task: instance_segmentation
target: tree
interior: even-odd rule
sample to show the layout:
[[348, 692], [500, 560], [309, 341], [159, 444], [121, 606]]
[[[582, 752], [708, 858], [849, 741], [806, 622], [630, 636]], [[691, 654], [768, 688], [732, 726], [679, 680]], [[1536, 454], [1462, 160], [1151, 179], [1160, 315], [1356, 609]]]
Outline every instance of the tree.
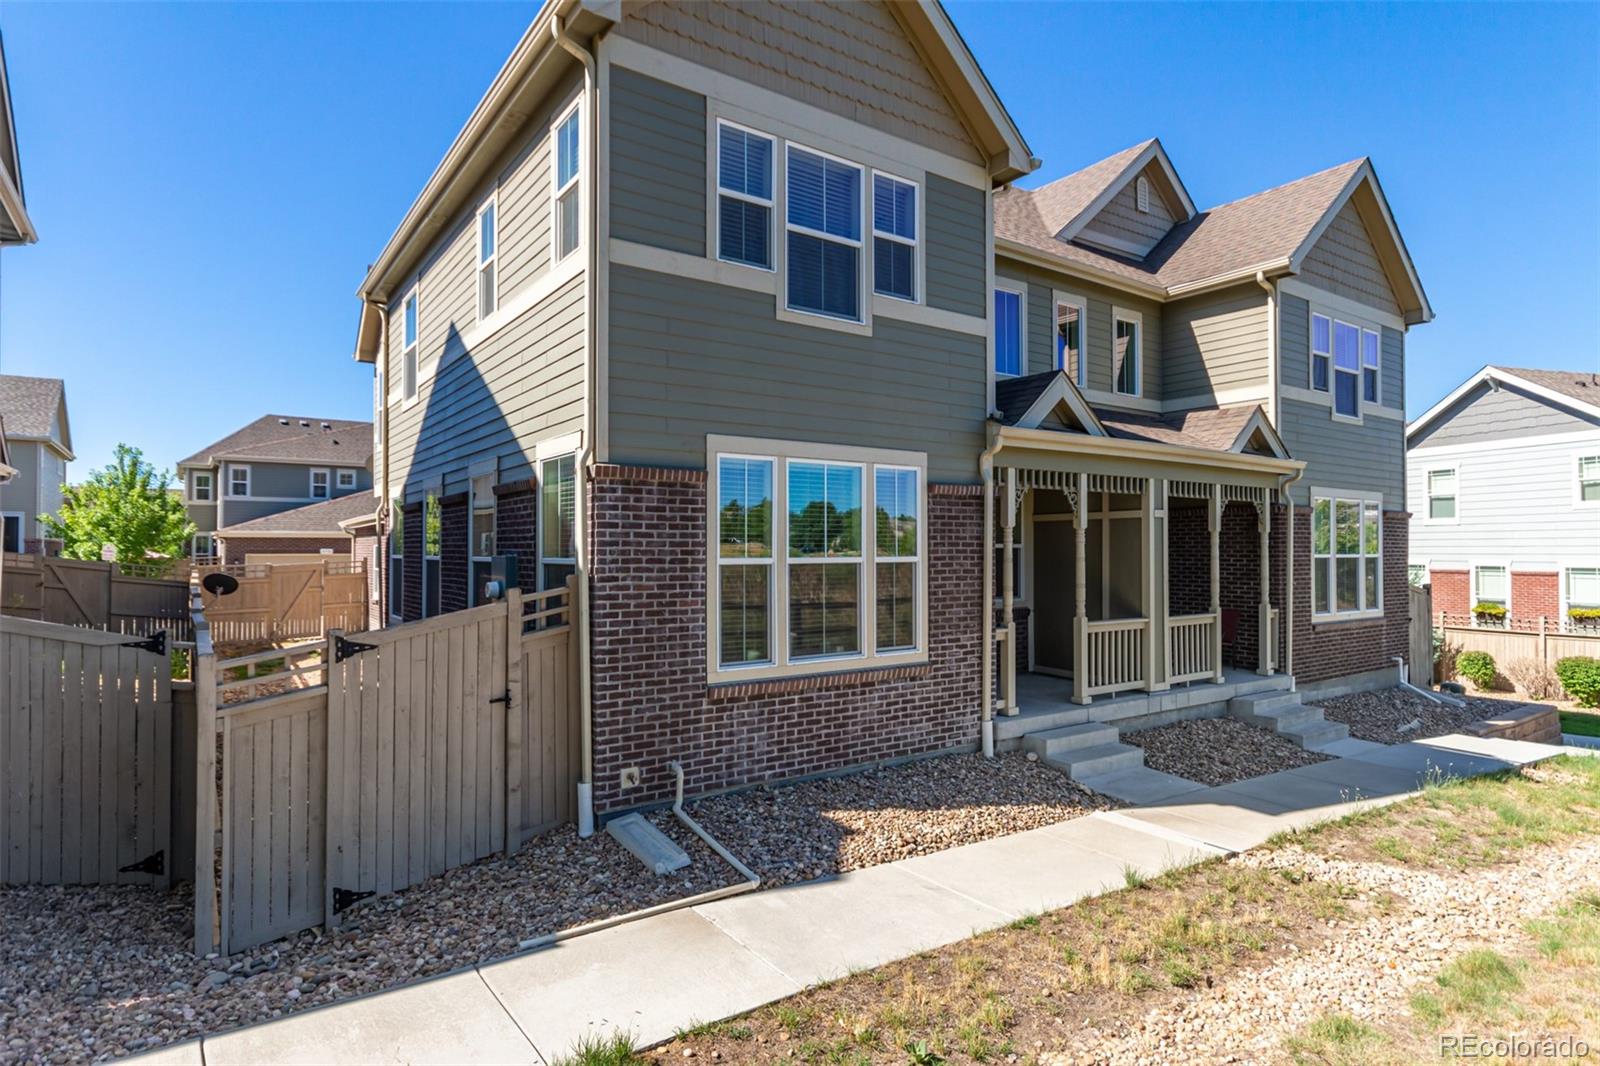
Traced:
[[61, 511], [57, 516], [40, 516], [49, 536], [63, 540], [65, 557], [81, 559], [100, 559], [104, 545], [114, 545], [117, 560], [139, 561], [151, 556], [176, 556], [182, 553], [186, 541], [195, 533], [195, 526], [188, 519], [180, 494], [169, 491], [170, 474], [164, 470], [158, 474], [138, 449], [119, 443], [112, 465], [91, 472], [84, 484], [64, 487]]

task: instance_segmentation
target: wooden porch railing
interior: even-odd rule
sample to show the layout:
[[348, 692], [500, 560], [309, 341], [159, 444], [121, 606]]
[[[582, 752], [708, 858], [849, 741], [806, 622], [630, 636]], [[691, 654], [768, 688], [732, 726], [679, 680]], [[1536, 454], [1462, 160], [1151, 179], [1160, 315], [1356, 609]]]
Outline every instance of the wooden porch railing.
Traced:
[[1211, 613], [1169, 617], [1167, 655], [1169, 681], [1176, 683], [1215, 677], [1215, 637], [1218, 615]]
[[1082, 666], [1085, 672], [1085, 695], [1093, 695], [1143, 687], [1145, 683], [1144, 670], [1144, 643], [1148, 639], [1149, 621], [1146, 617], [1086, 622], [1086, 652]]

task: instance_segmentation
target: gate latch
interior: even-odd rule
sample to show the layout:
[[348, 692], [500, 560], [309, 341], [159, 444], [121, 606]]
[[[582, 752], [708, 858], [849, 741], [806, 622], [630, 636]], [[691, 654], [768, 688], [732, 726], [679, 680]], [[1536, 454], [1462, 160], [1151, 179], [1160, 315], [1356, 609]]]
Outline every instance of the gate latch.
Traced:
[[165, 871], [164, 856], [164, 850], [155, 853], [137, 862], [119, 868], [119, 873], [139, 873], [163, 876]]
[[351, 640], [341, 635], [335, 638], [334, 658], [336, 663], [341, 662], [365, 651], [374, 650], [376, 646]]
[[334, 887], [332, 891], [334, 914], [340, 913], [357, 903], [374, 896], [375, 891], [357, 891]]
[[163, 630], [146, 639], [127, 643], [121, 646], [147, 651], [160, 655], [165, 655], [167, 651], [167, 631]]

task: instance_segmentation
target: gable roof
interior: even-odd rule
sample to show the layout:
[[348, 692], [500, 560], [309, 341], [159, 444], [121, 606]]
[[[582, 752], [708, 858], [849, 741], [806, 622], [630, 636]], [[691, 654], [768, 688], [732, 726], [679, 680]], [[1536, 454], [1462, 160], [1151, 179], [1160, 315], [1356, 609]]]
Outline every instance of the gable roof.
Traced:
[[13, 375], [0, 375], [0, 417], [4, 418], [8, 434], [12, 440], [54, 440], [52, 431], [58, 419], [62, 428], [60, 448], [71, 455], [70, 425], [66, 416], [64, 382], [60, 379]]
[[4, 418], [0, 415], [0, 484], [5, 484], [17, 473], [16, 469], [9, 464], [9, 455]]
[[1276, 458], [1289, 458], [1288, 450], [1257, 404], [1244, 404], [1225, 407], [1201, 408], [1159, 415], [1100, 409], [1100, 417], [1110, 436], [1221, 452], [1243, 452], [1255, 433], [1261, 433]]
[[1600, 373], [1501, 367], [1486, 365], [1405, 427], [1407, 441], [1442, 417], [1460, 400], [1484, 383], [1495, 382], [1512, 385], [1546, 401], [1594, 417], [1600, 417]]
[[[1109, 174], [1109, 178], [1055, 234], [1060, 241], [1072, 240], [1135, 178], [1153, 166], [1177, 204], [1177, 216], [1180, 222], [1194, 216], [1195, 206], [1159, 140], [1153, 138], [1089, 167], [1078, 175], [1095, 174], [1094, 181]], [[1086, 192], [1090, 180], [1080, 180], [1072, 184], [1078, 196]]]
[[372, 423], [367, 421], [335, 420], [269, 414], [261, 417], [181, 461], [178, 466], [210, 466], [220, 459], [256, 460], [298, 463], [324, 463], [331, 466], [364, 467], [370, 462], [373, 450]]
[[345, 532], [341, 524], [372, 516], [377, 511], [377, 502], [370, 492], [356, 492], [350, 494], [226, 526], [216, 532], [223, 536], [252, 534], [250, 533], [335, 535]]
[[37, 234], [26, 208], [6, 61], [3, 35], [0, 35], [0, 245], [32, 243], [37, 240]]
[[1106, 432], [1094, 410], [1084, 399], [1065, 371], [1058, 369], [1020, 377], [996, 381], [995, 393], [996, 412], [1003, 425], [1037, 428], [1047, 416], [1059, 406], [1066, 405], [1085, 433], [1105, 437]]

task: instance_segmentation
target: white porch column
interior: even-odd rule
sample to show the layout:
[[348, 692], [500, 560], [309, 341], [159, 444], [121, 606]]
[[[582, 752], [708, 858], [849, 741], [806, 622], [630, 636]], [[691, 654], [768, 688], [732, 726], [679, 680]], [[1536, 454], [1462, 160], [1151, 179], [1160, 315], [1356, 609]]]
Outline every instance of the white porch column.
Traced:
[[1207, 508], [1207, 514], [1210, 545], [1210, 610], [1213, 616], [1212, 639], [1212, 656], [1214, 667], [1213, 681], [1220, 684], [1223, 680], [1222, 653], [1223, 630], [1220, 603], [1220, 527], [1222, 508], [1220, 484], [1213, 482]]
[[1269, 494], [1264, 492], [1258, 515], [1259, 555], [1259, 581], [1260, 589], [1258, 611], [1258, 675], [1272, 675], [1272, 662], [1270, 604], [1270, 537], [1271, 515]]
[[1090, 699], [1086, 692], [1088, 681], [1087, 587], [1086, 580], [1086, 539], [1087, 527], [1085, 511], [1088, 505], [1087, 490], [1088, 478], [1086, 473], [1077, 473], [1076, 478], [1076, 498], [1074, 502], [1075, 580], [1075, 613], [1073, 627], [1074, 654], [1073, 663], [1073, 703], [1088, 704]]
[[1010, 716], [1019, 713], [1016, 697], [1015, 681], [1016, 649], [1016, 629], [1014, 617], [1015, 569], [1014, 559], [1017, 500], [1015, 467], [1006, 467], [1004, 483], [1005, 499], [1002, 510], [1003, 539], [1002, 590], [1002, 622], [1006, 632], [1005, 655], [1000, 665], [1001, 674], [1004, 679], [1002, 714]]
[[1147, 620], [1142, 668], [1147, 692], [1163, 691], [1170, 688], [1168, 677], [1170, 669], [1166, 654], [1167, 624], [1167, 598], [1165, 546], [1165, 480], [1153, 477], [1146, 479], [1141, 504], [1141, 556], [1142, 612]]

